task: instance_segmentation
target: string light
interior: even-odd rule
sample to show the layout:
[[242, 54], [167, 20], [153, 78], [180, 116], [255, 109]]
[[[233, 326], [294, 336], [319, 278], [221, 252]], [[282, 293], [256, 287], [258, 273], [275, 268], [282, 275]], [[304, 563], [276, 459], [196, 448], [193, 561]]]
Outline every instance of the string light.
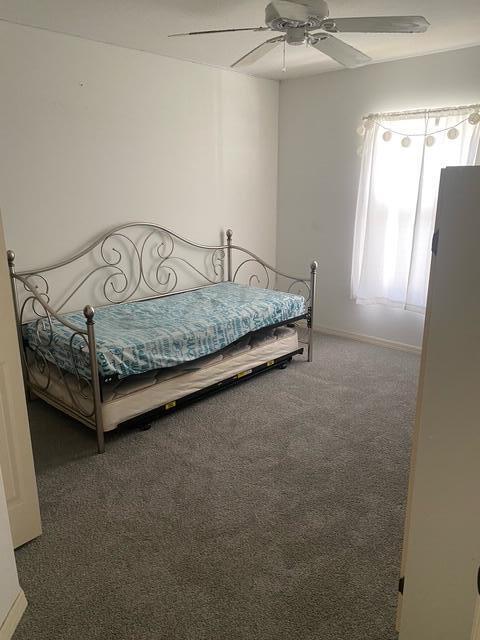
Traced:
[[480, 124], [480, 113], [479, 111], [475, 111], [469, 116], [468, 121], [471, 125], [477, 125], [479, 122]]
[[457, 128], [452, 128], [448, 131], [447, 136], [450, 140], [454, 140], [459, 137], [459, 132]]
[[[467, 122], [474, 126], [480, 124], [480, 105], [476, 104], [455, 108], [449, 108], [433, 110], [403, 112], [382, 114], [374, 114], [365, 117], [357, 128], [357, 132], [360, 137], [365, 138], [366, 133], [376, 125], [384, 130], [382, 136], [383, 142], [390, 142], [394, 135], [401, 136], [401, 145], [405, 148], [411, 147], [413, 137], [424, 137], [424, 144], [428, 147], [433, 147], [436, 141], [436, 135], [442, 133], [446, 133], [448, 139], [453, 141], [459, 137], [460, 133], [458, 127]], [[450, 113], [456, 110], [465, 112], [472, 111], [469, 114], [453, 126], [439, 129], [430, 132], [427, 130], [421, 133], [409, 133], [398, 131], [387, 126], [380, 121], [385, 117], [398, 116], [399, 120], [402, 116], [409, 116], [416, 115], [425, 117], [426, 129], [430, 117], [434, 118], [435, 126], [440, 126], [442, 112]], [[363, 146], [356, 150], [360, 156], [363, 152]]]

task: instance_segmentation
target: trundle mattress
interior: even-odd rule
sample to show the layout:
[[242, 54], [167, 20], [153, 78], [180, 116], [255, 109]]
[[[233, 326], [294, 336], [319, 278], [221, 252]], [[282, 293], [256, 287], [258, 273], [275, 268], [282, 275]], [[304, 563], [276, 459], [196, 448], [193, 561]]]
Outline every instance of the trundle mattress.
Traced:
[[[114, 429], [121, 423], [141, 415], [158, 407], [174, 401], [262, 364], [298, 350], [298, 338], [296, 329], [292, 327], [282, 326], [274, 329], [268, 328], [254, 333], [245, 337], [218, 353], [174, 368], [157, 370], [102, 385], [103, 402], [102, 407], [104, 430], [109, 431]], [[59, 374], [51, 376], [49, 392], [64, 403], [70, 404], [67, 387]], [[76, 400], [82, 403], [82, 397]]]

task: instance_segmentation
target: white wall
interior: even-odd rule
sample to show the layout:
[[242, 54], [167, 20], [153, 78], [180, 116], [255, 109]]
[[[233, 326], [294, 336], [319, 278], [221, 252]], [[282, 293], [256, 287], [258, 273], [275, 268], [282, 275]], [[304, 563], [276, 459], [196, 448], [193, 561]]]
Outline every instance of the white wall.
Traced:
[[245, 244], [269, 261], [275, 260], [277, 179], [278, 83], [235, 73], [39, 30], [0, 22], [0, 201], [8, 246], [16, 251], [18, 268], [29, 268], [68, 255], [101, 232], [123, 221], [153, 221], [199, 242], [217, 243], [222, 229], [233, 227], [236, 242]]
[[349, 299], [354, 222], [360, 162], [355, 150], [361, 141], [356, 132], [363, 115], [373, 112], [465, 104], [480, 102], [480, 47], [370, 66], [354, 70], [344, 70], [312, 77], [282, 82], [280, 90], [279, 207], [277, 262], [284, 270], [302, 271], [313, 257], [320, 262], [316, 325], [329, 328], [419, 346], [423, 328], [423, 316], [410, 312], [375, 306], [359, 306]]
[[233, 227], [236, 241], [247, 246], [284, 269], [302, 274], [313, 257], [320, 259], [317, 325], [419, 346], [424, 318], [411, 312], [355, 305], [348, 297], [359, 160], [355, 152], [360, 140], [354, 132], [363, 114], [375, 111], [466, 103], [480, 100], [478, 73], [480, 47], [283, 82], [280, 91], [280, 124], [278, 230], [276, 249], [278, 83], [226, 71], [39, 30], [0, 22], [0, 201], [8, 245], [16, 251], [18, 268], [26, 268], [61, 258], [103, 230], [123, 221], [152, 220], [201, 242], [217, 243], [221, 229]]

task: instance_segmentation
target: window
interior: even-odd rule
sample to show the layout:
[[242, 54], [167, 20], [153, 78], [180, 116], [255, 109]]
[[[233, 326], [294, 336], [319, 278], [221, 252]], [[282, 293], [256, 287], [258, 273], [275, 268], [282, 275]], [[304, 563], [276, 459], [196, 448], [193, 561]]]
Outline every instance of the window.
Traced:
[[425, 313], [430, 263], [432, 234], [434, 230], [437, 197], [441, 168], [448, 166], [475, 164], [480, 141], [480, 114], [478, 104], [471, 107], [371, 116], [364, 120], [365, 126], [361, 173], [357, 206], [352, 273], [352, 297], [360, 304], [380, 304]]

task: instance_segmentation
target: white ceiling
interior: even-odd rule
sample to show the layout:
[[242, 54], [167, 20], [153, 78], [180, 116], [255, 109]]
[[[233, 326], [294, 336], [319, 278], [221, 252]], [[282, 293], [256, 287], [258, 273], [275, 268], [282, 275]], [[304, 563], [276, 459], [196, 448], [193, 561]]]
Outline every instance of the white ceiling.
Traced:
[[[274, 34], [264, 33], [239, 33], [168, 39], [168, 33], [207, 29], [258, 26], [264, 24], [264, 7], [268, 0], [0, 0], [0, 19], [79, 36], [89, 39], [147, 51], [215, 66], [226, 67], [245, 53]], [[424, 15], [432, 25], [427, 34], [405, 35], [346, 35], [341, 37], [347, 42], [367, 53], [375, 62], [408, 57], [480, 44], [480, 0], [329, 0], [330, 14], [335, 17], [371, 15], [396, 15], [405, 14]], [[255, 64], [242, 68], [242, 72], [275, 79], [320, 73], [341, 67], [315, 50], [308, 50], [303, 47], [287, 47], [288, 70], [286, 74], [281, 72], [281, 46]]]

